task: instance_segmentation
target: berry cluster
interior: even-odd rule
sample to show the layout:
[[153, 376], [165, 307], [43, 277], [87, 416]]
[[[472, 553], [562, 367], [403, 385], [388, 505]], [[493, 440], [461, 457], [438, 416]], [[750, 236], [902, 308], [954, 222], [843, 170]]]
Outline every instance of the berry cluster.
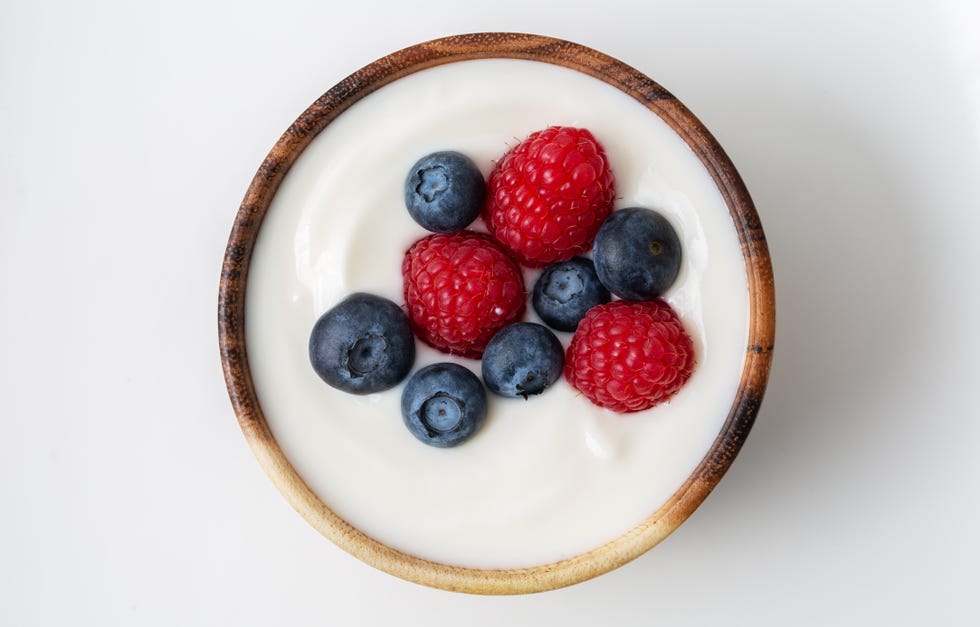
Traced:
[[[675, 280], [681, 265], [681, 242], [667, 218], [652, 210], [634, 207], [613, 211], [615, 179], [602, 146], [587, 129], [554, 126], [531, 134], [497, 161], [486, 183], [476, 163], [457, 151], [430, 153], [414, 164], [405, 180], [405, 204], [413, 220], [433, 234], [419, 240], [406, 252], [402, 266], [405, 308], [379, 296], [354, 294], [323, 315], [313, 328], [309, 347], [312, 366], [326, 383], [351, 393], [366, 394], [392, 388], [408, 376], [415, 358], [414, 338], [447, 353], [481, 360], [482, 381], [470, 370], [455, 363], [434, 363], [412, 374], [402, 392], [402, 417], [410, 432], [425, 443], [443, 448], [458, 445], [478, 431], [488, 413], [484, 386], [496, 395], [527, 398], [541, 393], [562, 376], [595, 405], [623, 413], [643, 410], [670, 399], [690, 377], [695, 363], [693, 344], [677, 314], [659, 297]], [[522, 321], [528, 297], [520, 265], [542, 269], [531, 291], [531, 306], [546, 325]], [[566, 354], [553, 330], [574, 333]], [[490, 234], [470, 229], [479, 216]]]

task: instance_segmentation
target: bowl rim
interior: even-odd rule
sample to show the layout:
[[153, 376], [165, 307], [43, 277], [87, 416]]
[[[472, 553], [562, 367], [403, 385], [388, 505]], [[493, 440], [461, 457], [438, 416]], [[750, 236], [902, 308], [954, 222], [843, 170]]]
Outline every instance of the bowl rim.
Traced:
[[[775, 296], [770, 256], [758, 214], [744, 184], [726, 153], [704, 125], [668, 91], [639, 71], [603, 53], [575, 43], [546, 36], [520, 33], [490, 32], [450, 36], [413, 45], [376, 60], [340, 81], [312, 104], [286, 130], [263, 161], [246, 192], [232, 226], [222, 266], [218, 302], [218, 322], [220, 359], [231, 403], [248, 444], [270, 478], [287, 500], [314, 528], [344, 550], [368, 564], [403, 579], [446, 590], [485, 594], [513, 594], [545, 591], [581, 582], [619, 567], [654, 547], [690, 516], [722, 478], [743, 445], [758, 412], [768, 380], [775, 332]], [[389, 547], [349, 524], [317, 497], [287, 459], [268, 426], [255, 392], [248, 361], [245, 332], [245, 292], [252, 250], [264, 217], [283, 179], [300, 154], [326, 126], [361, 98], [408, 74], [447, 63], [490, 58], [519, 59], [548, 63], [580, 71], [624, 91], [666, 122], [688, 144], [712, 176], [727, 205], [738, 234], [746, 266], [749, 294], [748, 340], [740, 382], [728, 416], [712, 446], [689, 477], [660, 508], [624, 535], [580, 555], [545, 565], [512, 569], [477, 569], [437, 563]]]

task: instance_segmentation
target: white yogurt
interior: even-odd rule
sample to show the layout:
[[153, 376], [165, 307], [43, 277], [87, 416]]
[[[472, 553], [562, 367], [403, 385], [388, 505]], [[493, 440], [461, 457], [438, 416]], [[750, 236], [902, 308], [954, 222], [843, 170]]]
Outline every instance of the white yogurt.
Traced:
[[[407, 76], [363, 99], [326, 128], [303, 153], [285, 179], [262, 226], [251, 265], [247, 296], [247, 345], [257, 394], [273, 434], [305, 482], [335, 512], [377, 540], [416, 556], [454, 565], [482, 568], [515, 568], [549, 563], [593, 549], [625, 533], [658, 509], [687, 478], [719, 434], [737, 389], [747, 341], [747, 281], [737, 235], [722, 196], [693, 152], [665, 123], [627, 95], [588, 76], [551, 65], [527, 61], [485, 60], [450, 64]], [[466, 153], [488, 174], [493, 162], [526, 135], [553, 124], [588, 127], [605, 147], [617, 181], [617, 207], [644, 206], [662, 211], [677, 228], [685, 251], [680, 277], [665, 297], [688, 327], [698, 353], [695, 374], [671, 402], [637, 414], [618, 414], [596, 407], [561, 380], [530, 401], [490, 396], [486, 425], [473, 439], [454, 449], [436, 449], [420, 443], [404, 428], [399, 406], [402, 387], [366, 397], [345, 394], [324, 384], [310, 368], [307, 351], [309, 333], [318, 316], [354, 291], [368, 291], [402, 303], [401, 259], [410, 245], [428, 233], [412, 221], [403, 204], [403, 180], [414, 161], [432, 151], [450, 149]], [[449, 358], [421, 344], [415, 368]], [[479, 361], [455, 359], [479, 374]], [[566, 348], [571, 334], [558, 333]]]

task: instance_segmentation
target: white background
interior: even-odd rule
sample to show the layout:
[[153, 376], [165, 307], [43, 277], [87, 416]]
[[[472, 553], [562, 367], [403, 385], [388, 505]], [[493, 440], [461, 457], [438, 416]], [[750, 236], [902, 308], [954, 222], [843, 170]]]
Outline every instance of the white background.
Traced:
[[[978, 411], [980, 174], [980, 17], [976, 3], [844, 2], [479, 2], [323, 2], [147, 3], [4, 1], [0, 7], [0, 501], [0, 625], [506, 625], [510, 624], [973, 625], [980, 623]], [[484, 598], [426, 589], [377, 572], [332, 546], [293, 512], [266, 477], [243, 441], [225, 392], [218, 359], [215, 308], [221, 256], [235, 212], [255, 169], [278, 136], [306, 106], [343, 76], [389, 52], [439, 35], [486, 30], [537, 32], [570, 39], [613, 55], [659, 81], [687, 104], [724, 144], [753, 194], [770, 241], [777, 281], [778, 336], [771, 386], [750, 439], [728, 475], [694, 516], [659, 547], [617, 571], [568, 589], [526, 597]]]

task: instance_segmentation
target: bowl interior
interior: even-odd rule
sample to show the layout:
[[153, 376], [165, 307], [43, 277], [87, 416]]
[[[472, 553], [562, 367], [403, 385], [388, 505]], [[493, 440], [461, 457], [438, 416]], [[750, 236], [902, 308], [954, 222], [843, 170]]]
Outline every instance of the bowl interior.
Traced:
[[[373, 566], [409, 580], [446, 589], [483, 593], [514, 593], [538, 591], [568, 585], [600, 574], [631, 560], [656, 544], [688, 517], [722, 477], [743, 444], [761, 401], [769, 371], [774, 331], [774, 301], [771, 266], [762, 229], [748, 193], [726, 154], [698, 120], [667, 91], [635, 70], [603, 54], [571, 43], [541, 36], [501, 33], [488, 33], [445, 38], [401, 50], [352, 74], [321, 97], [290, 126], [260, 167], [237, 214], [225, 255], [219, 294], [219, 338], [222, 363], [231, 400], [246, 438], [264, 468], [289, 501], [311, 524], [338, 545]], [[712, 177], [727, 206], [742, 248], [749, 291], [749, 331], [740, 385], [724, 426], [696, 470], [663, 506], [633, 530], [614, 541], [570, 559], [536, 567], [501, 570], [464, 568], [431, 562], [396, 550], [354, 528], [322, 502], [304, 481], [273, 436], [258, 401], [249, 366], [245, 338], [245, 291], [252, 251], [263, 220], [286, 173], [315, 136], [354, 103], [379, 88], [416, 71], [446, 63], [483, 58], [524, 59], [560, 65], [592, 76], [623, 91], [665, 121], [693, 150]]]

